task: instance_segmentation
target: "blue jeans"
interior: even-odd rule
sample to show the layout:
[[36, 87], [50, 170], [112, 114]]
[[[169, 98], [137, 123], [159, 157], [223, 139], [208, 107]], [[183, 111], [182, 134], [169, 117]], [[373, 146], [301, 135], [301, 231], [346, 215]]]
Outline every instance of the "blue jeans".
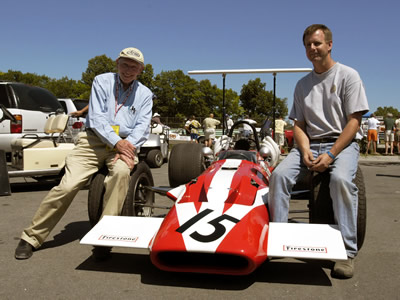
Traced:
[[[347, 253], [348, 257], [355, 257], [357, 254], [357, 221], [358, 199], [358, 190], [352, 179], [355, 178], [358, 165], [359, 153], [359, 148], [358, 143], [353, 142], [340, 152], [329, 169], [330, 175], [330, 195], [332, 199], [335, 221], [338, 225], [342, 235]], [[301, 174], [305, 174], [307, 169], [303, 162], [301, 152], [295, 147], [289, 154], [277, 167], [272, 173], [270, 180], [270, 190], [268, 196], [268, 204], [270, 213], [271, 221], [276, 222], [288, 222], [290, 192]], [[311, 143], [310, 148], [315, 158], [331, 149], [334, 143]]]

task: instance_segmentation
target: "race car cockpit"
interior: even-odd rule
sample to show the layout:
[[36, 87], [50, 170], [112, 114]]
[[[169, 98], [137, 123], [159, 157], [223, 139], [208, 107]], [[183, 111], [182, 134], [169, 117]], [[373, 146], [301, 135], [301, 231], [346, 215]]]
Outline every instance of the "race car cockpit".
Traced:
[[[262, 157], [267, 160], [271, 166], [275, 166], [279, 159], [279, 149], [275, 142], [268, 136], [264, 138], [260, 143], [257, 132], [253, 125], [246, 121], [242, 120], [243, 121], [238, 121], [232, 126], [228, 135], [224, 135], [217, 139], [214, 145], [214, 157], [220, 159], [239, 159], [257, 163], [257, 152]], [[252, 129], [253, 133], [250, 137], [242, 134], [243, 130], [240, 128], [245, 124]]]

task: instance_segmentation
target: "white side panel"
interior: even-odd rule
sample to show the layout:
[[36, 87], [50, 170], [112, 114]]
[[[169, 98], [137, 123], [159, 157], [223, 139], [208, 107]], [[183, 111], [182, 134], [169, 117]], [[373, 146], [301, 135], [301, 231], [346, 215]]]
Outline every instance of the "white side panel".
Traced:
[[137, 217], [115, 216], [104, 216], [82, 239], [79, 243], [83, 244], [99, 246], [107, 246], [126, 247], [144, 249], [148, 249], [151, 240], [157, 232], [164, 218]]
[[64, 143], [64, 146], [45, 148], [28, 148], [23, 151], [23, 170], [30, 170], [53, 169], [59, 169], [63, 168], [65, 164], [65, 160], [66, 156], [70, 153], [75, 146], [73, 143]]
[[268, 248], [267, 251], [269, 257], [282, 257], [305, 258], [335, 260], [346, 260], [347, 256], [342, 237], [340, 232], [335, 225], [317, 224], [280, 223], [269, 222]]

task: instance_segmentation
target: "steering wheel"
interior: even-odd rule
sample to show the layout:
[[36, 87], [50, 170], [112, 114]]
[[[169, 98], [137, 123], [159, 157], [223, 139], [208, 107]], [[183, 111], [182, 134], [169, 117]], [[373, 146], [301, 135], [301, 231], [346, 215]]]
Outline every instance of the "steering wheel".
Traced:
[[159, 123], [152, 121], [151, 122], [150, 127], [153, 129], [157, 127], [159, 124]]
[[229, 138], [232, 138], [234, 130], [240, 125], [242, 124], [246, 124], [250, 126], [253, 132], [254, 139], [252, 138], [247, 138], [249, 141], [255, 144], [257, 152], [258, 151], [260, 151], [260, 146], [258, 138], [257, 132], [254, 126], [248, 122], [243, 120], [239, 121], [236, 121], [232, 126], [228, 135]]
[[222, 155], [220, 155], [220, 159], [237, 159], [248, 160], [248, 157], [243, 153], [235, 151], [230, 151], [226, 152], [222, 152]]

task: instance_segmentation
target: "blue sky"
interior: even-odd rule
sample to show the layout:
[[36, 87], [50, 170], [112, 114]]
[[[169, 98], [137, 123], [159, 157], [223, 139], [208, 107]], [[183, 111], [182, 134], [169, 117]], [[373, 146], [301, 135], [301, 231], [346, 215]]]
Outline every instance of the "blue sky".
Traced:
[[[400, 5], [398, 0], [363, 1], [359, 0], [314, 1], [302, 0], [257, 1], [253, 0], [203, 0], [199, 1], [181, 0], [108, 1], [102, 0], [91, 1], [79, 0], [60, 1], [52, 0], [19, 1], [5, 0], [1, 5], [0, 27], [2, 31], [0, 46], [0, 71], [6, 72], [10, 69], [58, 78], [65, 76], [78, 81], [86, 69], [88, 60], [98, 55], [104, 54], [115, 59], [121, 49], [131, 46], [137, 47], [144, 53], [145, 63], [151, 63], [156, 74], [164, 71], [181, 69], [186, 73], [191, 70], [266, 68], [311, 68], [311, 63], [307, 60], [302, 42], [302, 33], [307, 26], [314, 23], [325, 23], [333, 32], [333, 46], [332, 57], [337, 61], [355, 68], [360, 74], [366, 88], [371, 111], [380, 106], [392, 106], [400, 110], [399, 91], [400, 81], [399, 62], [395, 57], [395, 51], [399, 51]], [[269, 74], [227, 75], [226, 86], [240, 93], [242, 85], [258, 77], [267, 84], [267, 90], [273, 90], [273, 77]], [[291, 74], [277, 74], [277, 97], [288, 98], [288, 105], [290, 110], [294, 86], [303, 73]], [[208, 78], [222, 89], [222, 77], [218, 75], [193, 76], [197, 80]]]

